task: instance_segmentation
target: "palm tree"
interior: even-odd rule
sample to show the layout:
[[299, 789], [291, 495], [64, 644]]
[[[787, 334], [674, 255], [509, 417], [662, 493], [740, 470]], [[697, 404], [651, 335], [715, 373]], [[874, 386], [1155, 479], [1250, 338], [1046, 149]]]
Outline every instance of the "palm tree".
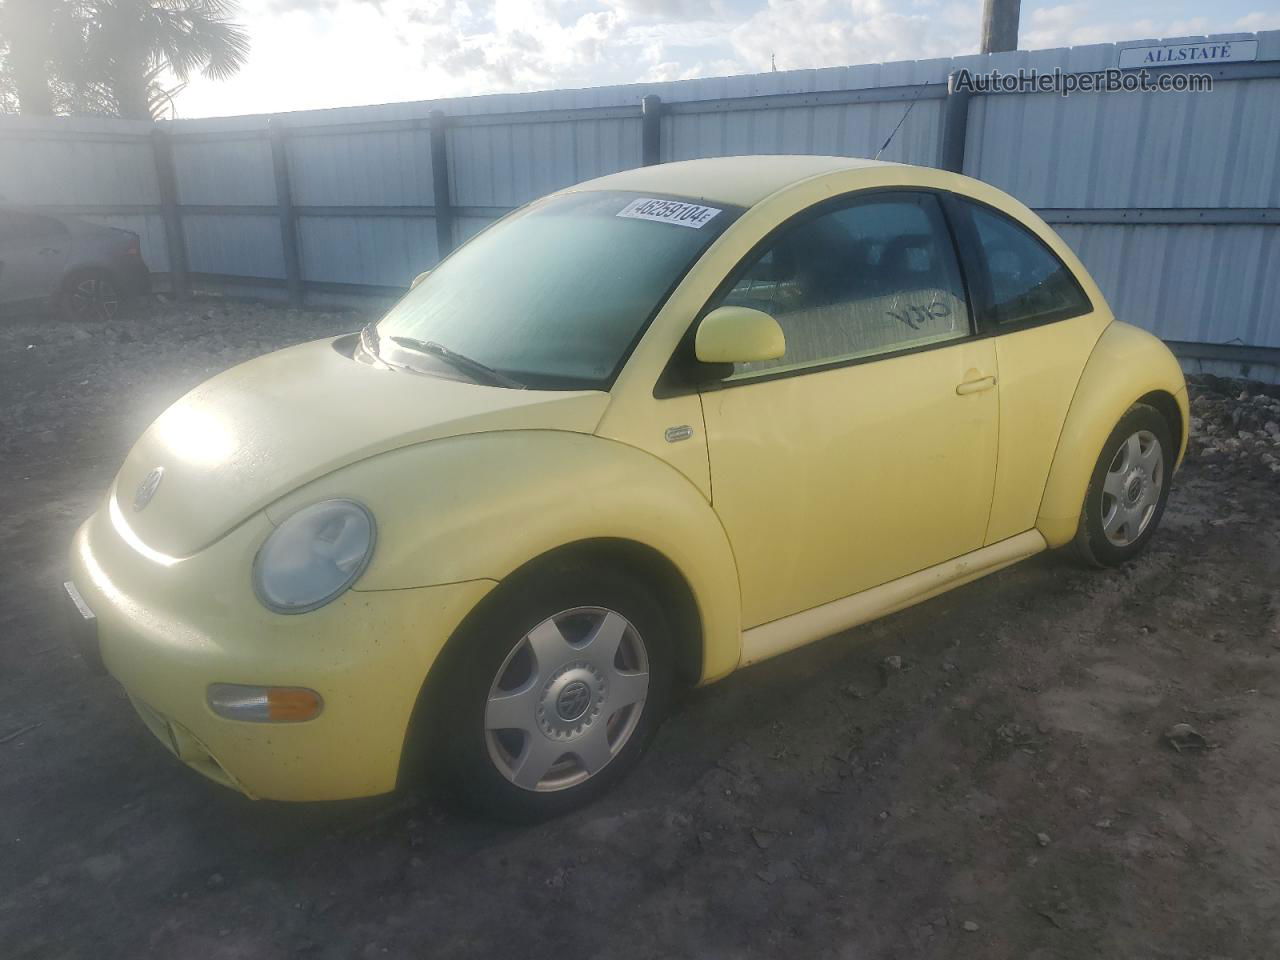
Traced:
[[53, 114], [57, 100], [55, 93], [57, 68], [73, 53], [75, 28], [73, 24], [74, 12], [67, 0], [4, 0], [0, 5], [0, 47], [5, 53], [0, 69], [5, 94], [14, 101], [23, 114], [46, 116]]
[[85, 68], [109, 91], [119, 116], [132, 119], [151, 119], [165, 110], [174, 91], [167, 91], [160, 85], [160, 76], [170, 74], [179, 81], [179, 90], [197, 70], [211, 79], [224, 79], [236, 73], [248, 58], [249, 37], [242, 27], [231, 20], [239, 8], [235, 0], [82, 0], [88, 13], [85, 40]]
[[10, 109], [16, 104], [22, 114], [47, 115], [56, 112], [108, 113], [131, 119], [153, 119], [173, 110], [173, 98], [197, 71], [215, 80], [235, 74], [247, 59], [250, 39], [242, 27], [231, 20], [238, 10], [236, 0], [0, 0], [0, 108]]

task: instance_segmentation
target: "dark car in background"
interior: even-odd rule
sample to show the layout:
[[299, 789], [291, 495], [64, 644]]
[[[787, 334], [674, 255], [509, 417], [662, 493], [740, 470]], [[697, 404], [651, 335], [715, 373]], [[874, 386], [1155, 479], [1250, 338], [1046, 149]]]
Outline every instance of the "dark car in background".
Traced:
[[123, 301], [150, 292], [150, 273], [141, 255], [139, 235], [122, 229], [92, 223], [72, 216], [53, 214], [0, 205], [0, 311], [13, 312], [28, 308], [51, 307], [77, 319], [112, 319]]

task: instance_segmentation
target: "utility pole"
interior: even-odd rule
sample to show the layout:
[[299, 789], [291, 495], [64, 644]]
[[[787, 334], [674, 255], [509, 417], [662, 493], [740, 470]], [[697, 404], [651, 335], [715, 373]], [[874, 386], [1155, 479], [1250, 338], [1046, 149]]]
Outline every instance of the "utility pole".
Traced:
[[981, 52], [983, 54], [1017, 50], [1018, 42], [1020, 0], [984, 0]]

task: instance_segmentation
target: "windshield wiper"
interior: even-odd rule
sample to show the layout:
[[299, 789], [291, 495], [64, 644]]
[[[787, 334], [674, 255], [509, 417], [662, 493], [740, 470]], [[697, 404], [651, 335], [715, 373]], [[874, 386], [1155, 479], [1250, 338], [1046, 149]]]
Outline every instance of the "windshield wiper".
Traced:
[[427, 341], [401, 336], [392, 336], [388, 338], [400, 347], [437, 358], [442, 360], [467, 374], [486, 380], [492, 385], [524, 390], [524, 384], [490, 367], [479, 361], [459, 353], [434, 341]]

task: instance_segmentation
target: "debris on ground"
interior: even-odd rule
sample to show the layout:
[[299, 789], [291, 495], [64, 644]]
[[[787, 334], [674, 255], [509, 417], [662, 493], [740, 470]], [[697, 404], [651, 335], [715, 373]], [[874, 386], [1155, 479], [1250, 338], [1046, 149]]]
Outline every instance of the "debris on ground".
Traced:
[[33, 731], [42, 725], [39, 723], [31, 723], [19, 728], [12, 732], [0, 737], [0, 744], [4, 744], [15, 740], [27, 733]]
[[1191, 413], [1191, 436], [1188, 453], [1211, 469], [1242, 469], [1280, 479], [1280, 387], [1207, 375], [1188, 376]]
[[883, 658], [877, 665], [880, 680], [881, 688], [887, 688], [893, 675], [903, 672], [904, 668], [903, 658], [899, 655], [891, 655]]
[[1056, 928], [1063, 929], [1064, 927], [1062, 922], [1054, 912], [1045, 909], [1043, 910], [1038, 910], [1037, 914], [1045, 919]]
[[1209, 745], [1205, 737], [1188, 723], [1182, 722], [1173, 725], [1165, 731], [1164, 738], [1178, 753], [1207, 749]]

